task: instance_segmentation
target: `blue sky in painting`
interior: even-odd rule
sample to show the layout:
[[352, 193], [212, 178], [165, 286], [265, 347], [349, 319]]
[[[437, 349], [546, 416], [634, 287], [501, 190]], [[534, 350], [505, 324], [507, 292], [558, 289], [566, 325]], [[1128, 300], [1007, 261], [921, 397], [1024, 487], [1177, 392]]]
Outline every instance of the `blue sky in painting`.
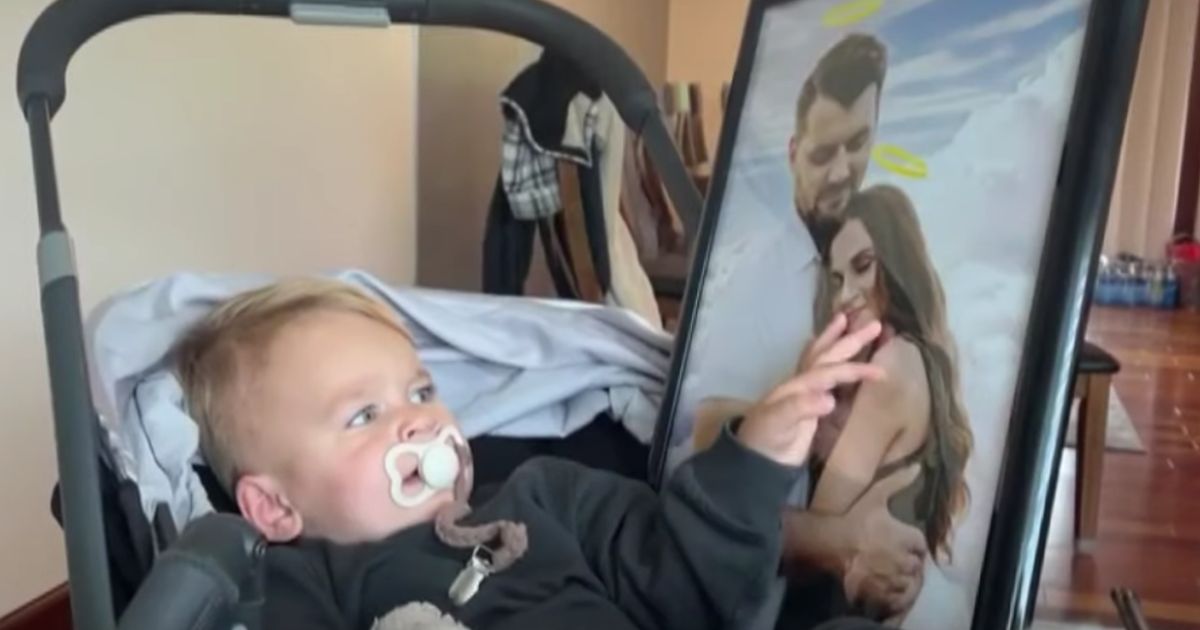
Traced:
[[1048, 52], [1070, 35], [1080, 30], [1086, 17], [1084, 0], [942, 0], [925, 2], [887, 21], [875, 32], [889, 44], [890, 67], [882, 119], [881, 138], [921, 154], [931, 154], [949, 142], [972, 110], [995, 102], [1014, 91], [1019, 81], [1039, 71]]
[[795, 101], [802, 82], [822, 53], [848, 32], [870, 32], [884, 40], [889, 50], [889, 73], [884, 90], [879, 141], [896, 144], [920, 155], [930, 156], [949, 143], [972, 111], [1012, 96], [1020, 82], [1041, 75], [1052, 52], [1071, 36], [1083, 31], [1088, 0], [883, 0], [879, 11], [859, 23], [837, 28], [822, 27], [822, 15], [846, 0], [798, 0], [772, 6], [765, 16], [739, 136], [739, 159], [777, 161], [793, 129]]

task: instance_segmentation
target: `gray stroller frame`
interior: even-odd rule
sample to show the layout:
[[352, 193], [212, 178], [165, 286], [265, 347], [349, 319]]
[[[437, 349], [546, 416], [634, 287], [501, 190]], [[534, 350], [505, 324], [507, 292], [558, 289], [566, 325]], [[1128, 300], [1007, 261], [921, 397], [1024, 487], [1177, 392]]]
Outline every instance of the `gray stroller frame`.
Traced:
[[566, 57], [602, 88], [629, 129], [643, 138], [672, 202], [687, 221], [686, 233], [693, 234], [704, 203], [664, 125], [655, 89], [625, 52], [601, 31], [570, 13], [539, 0], [344, 0], [57, 0], [44, 10], [26, 36], [19, 57], [17, 94], [30, 131], [40, 231], [37, 252], [44, 334], [49, 370], [74, 628], [154, 630], [261, 627], [263, 541], [241, 517], [216, 512], [190, 523], [159, 557], [119, 620], [115, 620], [99, 482], [102, 462], [111, 461], [99, 433], [100, 427], [89, 384], [77, 274], [71, 242], [60, 211], [50, 129], [52, 119], [65, 100], [65, 72], [72, 55], [94, 35], [111, 26], [140, 17], [176, 13], [245, 15], [288, 18], [304, 24], [382, 27], [395, 23], [468, 27], [497, 31], [520, 37]]

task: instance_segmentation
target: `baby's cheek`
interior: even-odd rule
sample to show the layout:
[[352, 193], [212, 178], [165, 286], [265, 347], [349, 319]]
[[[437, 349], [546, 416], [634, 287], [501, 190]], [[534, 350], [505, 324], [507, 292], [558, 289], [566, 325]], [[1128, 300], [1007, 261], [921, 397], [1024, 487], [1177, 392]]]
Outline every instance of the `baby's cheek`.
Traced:
[[375, 462], [366, 462], [355, 471], [353, 478], [348, 480], [347, 494], [353, 494], [358, 497], [364, 508], [369, 507], [372, 514], [385, 514], [395, 507], [391, 501], [390, 480], [383, 465], [383, 457], [382, 453]]
[[387, 496], [386, 477], [382, 462], [371, 462], [362, 457], [349, 465], [342, 467], [338, 474], [338, 491], [343, 497], [361, 502], [366, 499], [379, 499], [376, 495]]

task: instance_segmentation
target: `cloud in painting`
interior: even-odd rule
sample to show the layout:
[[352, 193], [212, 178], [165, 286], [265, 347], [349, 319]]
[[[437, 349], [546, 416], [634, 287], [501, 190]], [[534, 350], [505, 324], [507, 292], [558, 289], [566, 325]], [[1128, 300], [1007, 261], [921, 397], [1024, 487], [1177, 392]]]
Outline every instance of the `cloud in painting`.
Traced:
[[930, 155], [949, 141], [970, 113], [1000, 100], [1004, 95], [1002, 91], [978, 87], [953, 87], [937, 91], [917, 94], [889, 94], [884, 97], [879, 141], [897, 145], [921, 155]]
[[897, 124], [914, 120], [939, 116], [964, 114], [994, 103], [1003, 98], [1003, 93], [992, 90], [968, 87], [958, 87], [924, 94], [895, 96], [887, 98], [883, 124]]
[[929, 127], [923, 126], [917, 129], [911, 129], [904, 127], [881, 129], [878, 142], [900, 147], [906, 151], [919, 155], [929, 155], [950, 140], [956, 128], [951, 120], [945, 124]]
[[889, 2], [885, 2], [880, 11], [873, 19], [878, 23], [871, 26], [875, 27], [878, 25], [884, 25], [893, 20], [918, 9], [933, 2], [935, 0], [893, 0]]
[[1015, 48], [1006, 45], [996, 47], [978, 55], [962, 55], [942, 49], [918, 56], [898, 64], [889, 71], [887, 81], [890, 89], [928, 81], [953, 79], [977, 74], [992, 65], [1011, 61], [1015, 56]]
[[1016, 10], [955, 34], [951, 39], [957, 43], [975, 42], [1018, 33], [1040, 26], [1064, 14], [1076, 12], [1086, 7], [1087, 0], [1054, 0], [1045, 4]]
[[[815, 56], [848, 32], [879, 32], [887, 28], [889, 23], [939, 0], [886, 0], [877, 12], [862, 20], [846, 27], [813, 29], [813, 25], [820, 25], [824, 15], [829, 9], [838, 6], [838, 2], [809, 2], [801, 1], [781, 9], [768, 10], [765, 27], [759, 43], [764, 53], [785, 54], [791, 50], [795, 58], [815, 61]], [[779, 35], [803, 33], [804, 37], [788, 37]], [[806, 51], [796, 56], [795, 51]]]

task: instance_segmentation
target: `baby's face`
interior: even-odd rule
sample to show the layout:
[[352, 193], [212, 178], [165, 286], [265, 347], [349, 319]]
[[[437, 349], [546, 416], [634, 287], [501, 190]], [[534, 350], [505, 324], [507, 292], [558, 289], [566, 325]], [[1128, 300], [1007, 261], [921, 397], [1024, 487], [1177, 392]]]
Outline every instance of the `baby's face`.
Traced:
[[[457, 422], [439, 399], [410, 342], [396, 330], [358, 314], [322, 310], [301, 317], [278, 332], [260, 364], [251, 368], [255, 376], [239, 407], [251, 429], [259, 482], [277, 489], [283, 513], [291, 510], [301, 518], [303, 534], [343, 543], [377, 540], [406, 527], [432, 519], [437, 510], [453, 500], [453, 489], [440, 490], [420, 505], [405, 507], [392, 501], [391, 481], [385, 470], [385, 453], [401, 442], [424, 443]], [[393, 472], [403, 480], [406, 496], [424, 486], [417, 476], [418, 457], [406, 452], [395, 459]], [[260, 526], [270, 539], [288, 539], [298, 532], [272, 534], [272, 528]]]

